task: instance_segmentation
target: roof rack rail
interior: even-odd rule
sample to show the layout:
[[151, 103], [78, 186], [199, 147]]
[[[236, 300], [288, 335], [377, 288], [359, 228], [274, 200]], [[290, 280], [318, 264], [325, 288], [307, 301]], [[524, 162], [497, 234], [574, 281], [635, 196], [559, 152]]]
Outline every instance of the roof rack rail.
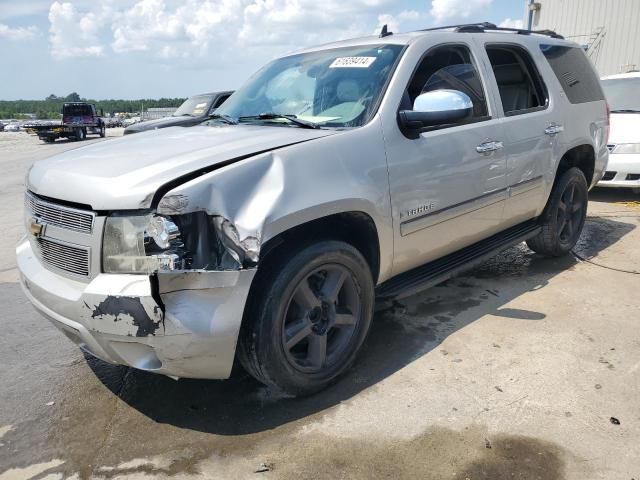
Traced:
[[553, 38], [564, 39], [564, 37], [551, 30], [532, 30], [512, 28], [503, 27], [499, 27], [492, 23], [488, 22], [482, 22], [478, 23], [474, 23], [453, 25], [435, 27], [419, 30], [420, 31], [433, 31], [449, 29], [453, 29], [457, 32], [472, 33], [480, 33], [488, 31], [503, 31], [512, 32], [523, 35], [536, 34], [545, 35]]

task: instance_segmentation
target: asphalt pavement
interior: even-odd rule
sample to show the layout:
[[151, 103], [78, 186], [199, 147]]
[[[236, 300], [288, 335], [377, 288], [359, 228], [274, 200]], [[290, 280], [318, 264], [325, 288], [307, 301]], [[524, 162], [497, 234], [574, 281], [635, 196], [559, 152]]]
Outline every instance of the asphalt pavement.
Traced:
[[25, 133], [0, 133], [0, 217], [3, 231], [0, 246], [0, 479], [125, 478], [246, 479], [368, 479], [375, 478], [478, 479], [640, 479], [640, 196], [624, 192], [592, 191], [587, 222], [574, 256], [545, 260], [521, 245], [444, 284], [407, 299], [376, 315], [371, 334], [356, 365], [333, 387], [312, 397], [301, 399], [282, 398], [238, 370], [229, 381], [175, 380], [86, 358], [63, 334], [36, 313], [20, 290], [13, 249], [23, 233], [23, 177], [33, 161], [82, 145], [71, 141], [45, 145]]

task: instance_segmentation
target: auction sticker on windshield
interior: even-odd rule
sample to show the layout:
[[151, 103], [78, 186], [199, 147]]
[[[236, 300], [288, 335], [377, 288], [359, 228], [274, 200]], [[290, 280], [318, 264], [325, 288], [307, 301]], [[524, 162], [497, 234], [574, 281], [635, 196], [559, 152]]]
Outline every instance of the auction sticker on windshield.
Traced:
[[335, 59], [329, 68], [368, 68], [373, 64], [377, 57], [340, 57]]

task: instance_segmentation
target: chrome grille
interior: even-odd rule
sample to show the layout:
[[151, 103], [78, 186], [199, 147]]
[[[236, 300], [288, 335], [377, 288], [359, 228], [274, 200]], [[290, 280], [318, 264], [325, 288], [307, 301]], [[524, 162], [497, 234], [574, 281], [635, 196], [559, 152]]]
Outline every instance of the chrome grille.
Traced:
[[90, 254], [88, 249], [83, 248], [42, 238], [37, 238], [35, 242], [37, 252], [42, 260], [51, 267], [69, 273], [76, 275], [85, 276], [89, 275]]
[[29, 213], [44, 223], [69, 230], [88, 234], [92, 234], [93, 225], [95, 216], [93, 212], [85, 211], [60, 205], [43, 200], [29, 193], [25, 194], [25, 207]]

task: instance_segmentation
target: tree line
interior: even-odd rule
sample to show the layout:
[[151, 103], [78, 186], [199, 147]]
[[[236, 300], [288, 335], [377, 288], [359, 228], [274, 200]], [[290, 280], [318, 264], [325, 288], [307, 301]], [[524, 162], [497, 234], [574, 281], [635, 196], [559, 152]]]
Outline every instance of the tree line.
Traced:
[[18, 119], [28, 118], [26, 114], [36, 114], [37, 119], [56, 119], [60, 118], [63, 104], [66, 102], [75, 102], [84, 101], [95, 104], [98, 111], [103, 110], [105, 115], [108, 116], [112, 113], [130, 113], [139, 112], [142, 105], [145, 109], [160, 107], [178, 107], [185, 99], [181, 98], [140, 99], [136, 100], [121, 100], [117, 99], [97, 100], [82, 98], [78, 93], [74, 92], [66, 96], [62, 97], [51, 94], [43, 100], [16, 100], [12, 101], [0, 100], [0, 118], [5, 119], [13, 118]]

